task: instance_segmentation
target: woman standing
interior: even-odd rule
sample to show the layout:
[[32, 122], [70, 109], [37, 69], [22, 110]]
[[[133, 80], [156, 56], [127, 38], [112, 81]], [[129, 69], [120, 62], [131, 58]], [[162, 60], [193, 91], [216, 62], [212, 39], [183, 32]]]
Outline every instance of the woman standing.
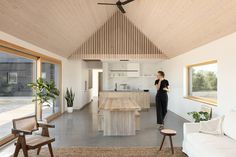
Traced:
[[158, 71], [157, 78], [156, 82], [155, 80], [155, 85], [157, 89], [156, 100], [156, 106], [157, 122], [160, 126], [159, 128], [160, 130], [164, 128], [164, 120], [167, 113], [168, 99], [167, 91], [168, 93], [170, 90], [169, 82], [163, 77], [165, 77], [165, 73], [162, 71]]

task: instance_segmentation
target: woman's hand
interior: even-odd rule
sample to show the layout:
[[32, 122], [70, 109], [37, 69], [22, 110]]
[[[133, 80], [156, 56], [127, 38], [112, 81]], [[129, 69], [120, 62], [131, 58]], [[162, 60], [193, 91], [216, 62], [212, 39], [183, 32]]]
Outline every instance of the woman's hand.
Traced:
[[166, 91], [169, 92], [170, 92], [170, 87], [169, 86], [162, 89]]
[[168, 88], [164, 87], [166, 88], [163, 88], [163, 90], [168, 91]]
[[156, 84], [157, 91], [158, 89], [159, 91], [161, 84], [161, 82], [165, 79], [163, 77], [159, 78], [159, 80], [158, 84]]

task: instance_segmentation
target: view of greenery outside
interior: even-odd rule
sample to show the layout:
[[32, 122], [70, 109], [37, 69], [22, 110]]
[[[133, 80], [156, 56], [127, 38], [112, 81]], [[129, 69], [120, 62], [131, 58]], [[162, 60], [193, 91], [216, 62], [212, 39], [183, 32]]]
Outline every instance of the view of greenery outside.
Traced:
[[191, 92], [190, 91], [191, 96], [204, 97], [204, 98], [217, 99], [217, 83], [216, 64], [209, 64], [209, 66], [207, 65], [205, 65], [197, 67], [193, 67], [189, 70], [191, 70]]
[[201, 71], [195, 72], [193, 69], [192, 76], [192, 90], [193, 92], [198, 91], [216, 91], [217, 89], [217, 78], [215, 73], [214, 72], [206, 71]]

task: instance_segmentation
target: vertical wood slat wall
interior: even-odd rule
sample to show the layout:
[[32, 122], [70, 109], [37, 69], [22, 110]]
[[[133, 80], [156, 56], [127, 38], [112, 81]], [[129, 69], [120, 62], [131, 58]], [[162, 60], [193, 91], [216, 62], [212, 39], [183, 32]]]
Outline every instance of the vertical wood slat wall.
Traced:
[[153, 58], [151, 59], [158, 58], [165, 59], [166, 57], [164, 53], [145, 36], [135, 25], [130, 22], [126, 16], [119, 12], [117, 12], [97, 31], [74, 52], [69, 58], [72, 59], [144, 59]]

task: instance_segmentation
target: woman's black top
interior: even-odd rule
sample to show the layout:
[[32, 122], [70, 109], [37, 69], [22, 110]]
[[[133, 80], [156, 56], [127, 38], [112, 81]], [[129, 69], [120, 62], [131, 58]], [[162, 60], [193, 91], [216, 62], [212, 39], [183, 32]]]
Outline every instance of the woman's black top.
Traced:
[[[165, 79], [161, 81], [160, 89], [157, 91], [157, 94], [165, 94], [168, 92], [165, 90], [162, 89], [164, 88], [168, 88], [169, 84], [168, 80]], [[158, 79], [155, 81], [155, 85], [157, 85], [159, 83], [159, 79]]]

